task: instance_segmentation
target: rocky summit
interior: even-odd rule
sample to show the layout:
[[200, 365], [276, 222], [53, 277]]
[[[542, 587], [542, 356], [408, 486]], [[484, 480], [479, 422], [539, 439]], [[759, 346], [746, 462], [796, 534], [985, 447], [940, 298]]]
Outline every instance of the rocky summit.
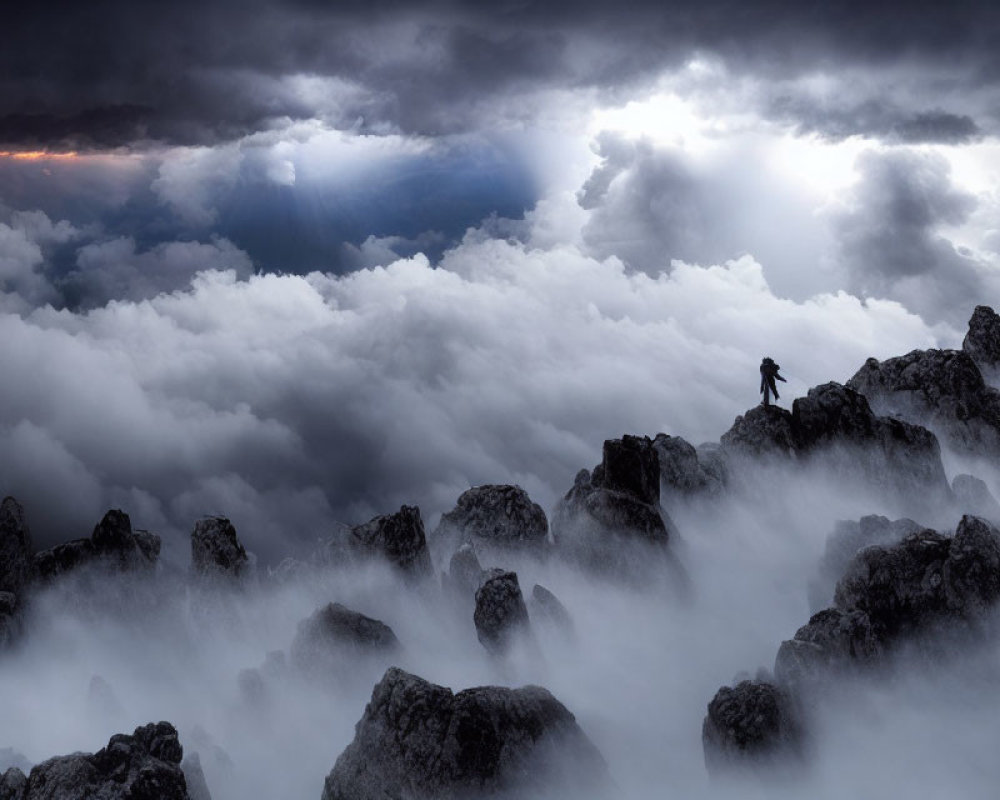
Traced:
[[364, 557], [376, 557], [384, 560], [410, 576], [419, 577], [429, 576], [432, 570], [423, 523], [418, 507], [403, 505], [398, 513], [377, 516], [368, 522], [351, 529], [348, 541], [353, 552]]
[[33, 563], [35, 574], [40, 578], [49, 579], [88, 564], [93, 564], [122, 571], [142, 570], [154, 567], [158, 561], [161, 543], [158, 535], [144, 531], [133, 531], [129, 515], [120, 510], [114, 509], [108, 511], [94, 529], [90, 539], [76, 539], [35, 554]]
[[963, 341], [962, 350], [969, 355], [982, 370], [994, 370], [1000, 369], [1000, 316], [989, 306], [981, 305], [976, 307], [970, 320], [967, 333]]
[[435, 538], [456, 539], [460, 542], [471, 542], [480, 547], [509, 549], [514, 548], [537, 550], [545, 545], [548, 531], [548, 523], [544, 510], [536, 503], [532, 502], [527, 493], [519, 486], [503, 485], [484, 485], [467, 490], [459, 497], [455, 508], [443, 514], [439, 525], [435, 532]]
[[120, 734], [112, 736], [107, 746], [94, 754], [79, 753], [52, 758], [33, 767], [27, 776], [17, 768], [11, 768], [0, 779], [0, 796], [6, 800], [64, 800], [90, 798], [105, 800], [191, 800], [180, 764], [183, 752], [176, 730], [167, 721], [136, 728], [132, 735]]
[[529, 620], [527, 610], [516, 573], [499, 569], [494, 569], [487, 572], [475, 596], [474, 622], [479, 640], [488, 650], [496, 654], [501, 654], [507, 651], [519, 635], [526, 634], [529, 628]]
[[572, 714], [544, 688], [530, 686], [522, 688], [476, 687], [456, 693], [393, 667], [375, 687], [351, 743], [338, 759], [325, 781], [322, 800], [476, 800], [516, 791], [527, 797], [610, 797], [610, 781], [603, 758], [580, 728]]
[[382, 622], [347, 608], [339, 603], [330, 603], [299, 624], [291, 649], [292, 664], [308, 672], [336, 674], [351, 667], [353, 656], [366, 655], [392, 657], [400, 648], [398, 639], [390, 627]]
[[249, 557], [238, 537], [235, 528], [228, 519], [221, 517], [208, 517], [197, 522], [191, 536], [192, 567], [196, 575], [216, 578], [239, 579], [245, 575], [248, 569]]

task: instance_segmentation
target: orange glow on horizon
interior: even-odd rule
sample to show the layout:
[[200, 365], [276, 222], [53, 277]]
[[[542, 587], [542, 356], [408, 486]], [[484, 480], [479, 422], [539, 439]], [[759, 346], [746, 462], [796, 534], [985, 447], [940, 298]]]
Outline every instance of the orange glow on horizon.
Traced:
[[72, 160], [79, 157], [76, 151], [57, 153], [45, 151], [0, 151], [0, 157], [29, 161], [46, 160]]

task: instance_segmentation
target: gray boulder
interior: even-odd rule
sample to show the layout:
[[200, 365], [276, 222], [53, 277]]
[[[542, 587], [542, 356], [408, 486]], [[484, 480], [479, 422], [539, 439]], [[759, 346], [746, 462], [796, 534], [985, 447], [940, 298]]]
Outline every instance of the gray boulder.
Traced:
[[833, 671], [839, 672], [876, 661], [883, 653], [882, 639], [874, 629], [867, 614], [857, 609], [846, 611], [836, 608], [828, 608], [812, 616], [807, 624], [798, 629], [792, 640], [783, 641], [777, 653], [774, 671], [775, 677], [782, 686], [799, 688], [804, 683], [821, 682]]
[[653, 439], [653, 447], [658, 457], [661, 481], [669, 493], [675, 496], [688, 498], [701, 495], [714, 496], [718, 494], [726, 487], [727, 473], [724, 461], [718, 457], [717, 451], [710, 451], [703, 447], [701, 452], [683, 438], [660, 433]]
[[545, 689], [533, 686], [521, 688], [477, 687], [457, 693], [392, 667], [375, 687], [363, 716], [356, 726], [354, 740], [340, 756], [325, 782], [322, 800], [476, 800], [480, 798], [576, 796], [611, 797], [611, 784], [603, 758], [579, 727], [573, 715]]
[[734, 687], [722, 687], [709, 704], [703, 724], [702, 737], [705, 763], [710, 772], [716, 772], [747, 766], [755, 767], [772, 763], [775, 759], [797, 754], [802, 747], [802, 731], [789, 696], [780, 688], [769, 682], [744, 680]]
[[0, 504], [0, 591], [9, 592], [15, 595], [20, 595], [30, 580], [32, 572], [33, 547], [23, 508], [14, 498], [7, 496]]
[[501, 485], [485, 485], [469, 489], [460, 496], [454, 509], [442, 515], [441, 521], [435, 533], [435, 538], [456, 539], [462, 542], [472, 542], [477, 545], [505, 549], [517, 548], [535, 551], [545, 546], [548, 529], [547, 519], [542, 507], [533, 502], [525, 491], [519, 486]]
[[516, 573], [497, 569], [489, 570], [475, 596], [474, 622], [479, 640], [491, 653], [504, 654], [518, 637], [526, 634], [529, 630], [529, 618]]
[[400, 647], [399, 641], [390, 627], [378, 620], [366, 616], [337, 603], [329, 603], [300, 623], [290, 651], [292, 663], [301, 670], [314, 673], [328, 673], [334, 676], [350, 665], [360, 656], [378, 656], [384, 661], [396, 654]]
[[235, 528], [228, 519], [221, 517], [210, 517], [198, 521], [195, 525], [191, 538], [192, 552], [192, 566], [196, 574], [205, 577], [222, 577], [230, 579], [240, 579], [248, 573], [250, 560], [244, 547], [238, 538]]
[[1000, 368], [1000, 316], [989, 306], [981, 305], [976, 307], [969, 322], [969, 328], [962, 345], [962, 350], [969, 355], [981, 369], [994, 371]]
[[27, 778], [24, 772], [18, 767], [9, 767], [0, 777], [0, 800], [26, 800], [27, 790]]
[[535, 584], [532, 589], [531, 602], [531, 618], [536, 621], [542, 621], [559, 631], [565, 636], [572, 637], [574, 630], [574, 625], [570, 614], [563, 604], [550, 590], [539, 584]]
[[21, 611], [17, 596], [10, 592], [0, 592], [0, 650], [10, 646], [17, 638], [21, 631]]
[[80, 753], [50, 759], [32, 767], [20, 800], [67, 800], [71, 798], [93, 798], [103, 800], [190, 800], [184, 775], [180, 767], [183, 752], [175, 729], [169, 723], [161, 722], [137, 728], [132, 735], [118, 734], [112, 736], [107, 746], [93, 755]]
[[378, 516], [366, 523], [351, 528], [348, 540], [352, 551], [365, 557], [374, 557], [383, 559], [410, 576], [419, 577], [429, 576], [432, 570], [420, 508], [403, 505], [398, 513]]
[[759, 405], [747, 411], [744, 415], [738, 416], [731, 427], [720, 439], [721, 448], [727, 456], [734, 455], [756, 459], [763, 457], [795, 457], [798, 447], [793, 427], [792, 414], [787, 410], [773, 405], [767, 406]]

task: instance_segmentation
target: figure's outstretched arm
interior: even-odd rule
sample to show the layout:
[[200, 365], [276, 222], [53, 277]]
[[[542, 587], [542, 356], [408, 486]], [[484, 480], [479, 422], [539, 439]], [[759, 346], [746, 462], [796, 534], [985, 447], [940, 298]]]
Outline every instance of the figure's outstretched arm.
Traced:
[[787, 382], [785, 378], [776, 373], [775, 376], [777, 379], [783, 382]]

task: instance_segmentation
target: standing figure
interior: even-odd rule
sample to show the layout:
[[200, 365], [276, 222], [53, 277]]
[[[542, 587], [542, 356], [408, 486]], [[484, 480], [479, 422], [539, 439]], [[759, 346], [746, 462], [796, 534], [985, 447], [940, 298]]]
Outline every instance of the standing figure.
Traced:
[[775, 401], [780, 397], [776, 388], [775, 380], [786, 381], [779, 373], [780, 366], [768, 357], [764, 357], [760, 366], [761, 379], [760, 392], [764, 394], [763, 405], [766, 407], [770, 405], [770, 394], [773, 393]]

